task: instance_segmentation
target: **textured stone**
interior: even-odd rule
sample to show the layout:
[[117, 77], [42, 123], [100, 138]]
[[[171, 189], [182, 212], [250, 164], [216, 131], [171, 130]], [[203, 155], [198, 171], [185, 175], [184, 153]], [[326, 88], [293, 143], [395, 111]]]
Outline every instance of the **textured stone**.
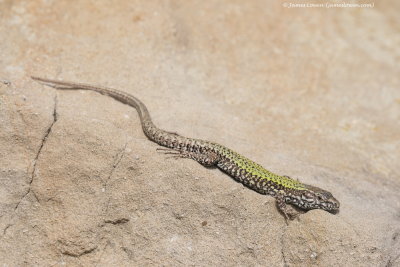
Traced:
[[[48, 266], [65, 264], [69, 266], [138, 266], [153, 265], [176, 266], [400, 266], [400, 165], [400, 67], [398, 1], [375, 2], [374, 8], [284, 8], [281, 1], [23, 1], [5, 1], [0, 1], [0, 260], [4, 266]], [[156, 152], [157, 145], [145, 139], [135, 109], [93, 92], [71, 91], [59, 92], [31, 81], [30, 75], [109, 86], [131, 93], [146, 103], [156, 124], [161, 128], [187, 136], [216, 141], [254, 160], [270, 170], [331, 191], [341, 203], [341, 212], [335, 216], [320, 210], [310, 211], [288, 225], [276, 209], [274, 199], [252, 192], [216, 169], [208, 169], [190, 160], [175, 160]]]

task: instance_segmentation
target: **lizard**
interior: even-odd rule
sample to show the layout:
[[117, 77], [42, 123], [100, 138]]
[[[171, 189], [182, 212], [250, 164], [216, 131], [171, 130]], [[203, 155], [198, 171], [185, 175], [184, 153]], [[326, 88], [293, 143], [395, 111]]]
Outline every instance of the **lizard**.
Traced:
[[198, 139], [185, 137], [173, 132], [166, 131], [159, 128], [153, 123], [148, 110], [144, 103], [134, 96], [119, 90], [105, 87], [95, 86], [87, 84], [54, 80], [31, 76], [32, 79], [45, 85], [62, 90], [91, 90], [113, 98], [118, 101], [135, 108], [138, 112], [143, 132], [152, 141], [165, 148], [156, 149], [177, 158], [188, 158], [196, 161], [206, 167], [216, 167], [236, 180], [256, 192], [274, 197], [279, 211], [285, 216], [286, 220], [296, 218], [301, 213], [314, 209], [321, 209], [329, 212], [335, 214], [339, 212], [340, 203], [330, 192], [314, 186], [302, 183], [285, 175], [278, 175], [269, 171], [260, 165], [236, 152], [224, 146], [214, 142]]

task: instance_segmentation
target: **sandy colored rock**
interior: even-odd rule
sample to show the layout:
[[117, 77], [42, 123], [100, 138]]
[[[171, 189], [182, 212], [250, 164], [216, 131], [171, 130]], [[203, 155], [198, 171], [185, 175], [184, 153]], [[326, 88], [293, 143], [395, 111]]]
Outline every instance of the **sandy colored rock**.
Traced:
[[[0, 1], [0, 266], [274, 266], [400, 266], [400, 78], [399, 3], [395, 1], [375, 2], [373, 8], [284, 8], [281, 1], [116, 1]], [[146, 103], [156, 124], [161, 128], [187, 136], [211, 140], [225, 145], [254, 160], [274, 172], [287, 175], [331, 191], [341, 203], [341, 213], [334, 215], [318, 210], [310, 211], [288, 225], [275, 208], [275, 199], [252, 192], [216, 169], [208, 169], [191, 160], [175, 160], [156, 152], [157, 145], [145, 138], [135, 109], [93, 92], [75, 91], [60, 92], [32, 81], [30, 75], [109, 86], [131, 93]]]

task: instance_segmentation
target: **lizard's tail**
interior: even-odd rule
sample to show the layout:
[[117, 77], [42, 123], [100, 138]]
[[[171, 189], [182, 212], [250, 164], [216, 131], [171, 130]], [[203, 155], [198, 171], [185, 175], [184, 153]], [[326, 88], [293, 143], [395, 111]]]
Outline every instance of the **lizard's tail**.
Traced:
[[110, 88], [90, 85], [88, 84], [79, 83], [54, 80], [32, 76], [31, 77], [32, 79], [41, 83], [48, 86], [61, 90], [90, 90], [95, 91], [104, 95], [107, 95], [123, 103], [131, 106], [135, 108], [139, 114], [143, 130], [147, 136], [149, 131], [157, 129], [152, 122], [150, 115], [144, 103], [137, 98], [127, 93]]

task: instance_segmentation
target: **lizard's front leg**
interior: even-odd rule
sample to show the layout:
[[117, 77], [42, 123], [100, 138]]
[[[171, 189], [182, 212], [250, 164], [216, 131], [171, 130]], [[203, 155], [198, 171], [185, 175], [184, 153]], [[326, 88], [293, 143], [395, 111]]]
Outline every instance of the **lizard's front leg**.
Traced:
[[281, 213], [283, 213], [287, 221], [288, 220], [292, 220], [299, 216], [300, 213], [294, 209], [291, 205], [287, 205], [286, 201], [285, 203], [284, 195], [280, 193], [279, 194], [276, 198], [276, 203], [278, 208]]

